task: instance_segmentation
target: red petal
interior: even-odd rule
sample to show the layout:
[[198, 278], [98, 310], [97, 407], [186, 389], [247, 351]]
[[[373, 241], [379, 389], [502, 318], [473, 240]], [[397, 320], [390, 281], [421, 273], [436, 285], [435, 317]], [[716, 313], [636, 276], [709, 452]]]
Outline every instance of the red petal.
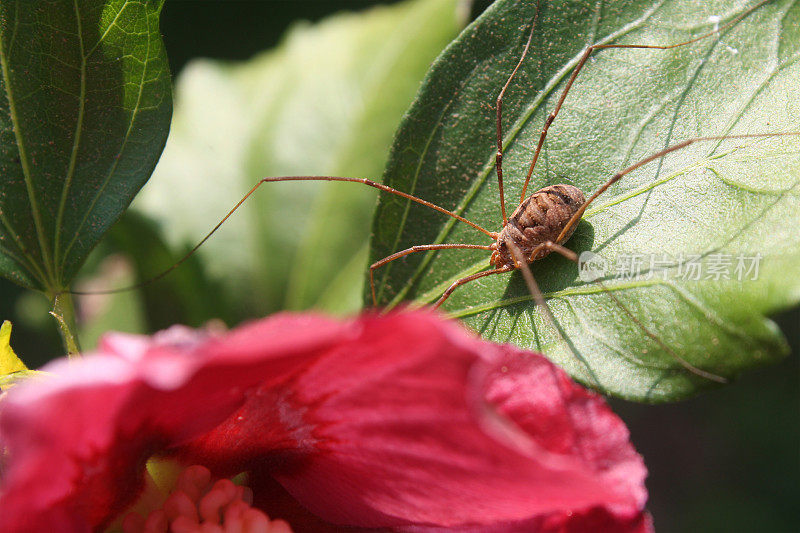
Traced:
[[244, 469], [270, 472], [306, 507], [329, 522], [367, 527], [405, 527], [413, 524], [450, 527], [504, 525], [521, 522], [544, 524], [544, 518], [575, 515], [597, 508], [623, 521], [638, 520], [644, 504], [644, 465], [627, 440], [627, 430], [600, 398], [581, 389], [542, 356], [479, 341], [452, 323], [444, 324], [430, 314], [406, 313], [361, 319], [361, 335], [336, 346], [287, 383], [252, 390], [245, 405], [212, 432], [183, 449], [189, 459], [231, 473]]
[[220, 470], [270, 472], [305, 506], [326, 521], [365, 527], [417, 528], [449, 525], [463, 531], [579, 531], [602, 524], [604, 530], [631, 531], [634, 524], [649, 524], [642, 514], [644, 467], [627, 440], [627, 430], [598, 397], [581, 390], [541, 356], [480, 341], [458, 327], [426, 313], [403, 313], [383, 317], [369, 316], [343, 325], [316, 317], [283, 316], [259, 322], [217, 338], [180, 329], [149, 339], [115, 336], [102, 343], [106, 354], [48, 368], [60, 377], [12, 389], [0, 412], [0, 436], [9, 453], [3, 479], [0, 530], [85, 531], [107, 522], [137, 494], [145, 460], [151, 454], [191, 441], [182, 452]]
[[217, 425], [242, 403], [244, 390], [257, 383], [273, 383], [295, 373], [327, 347], [347, 339], [353, 326], [311, 316], [285, 316], [249, 325], [218, 339], [179, 327], [150, 339], [116, 335], [101, 343], [106, 352], [76, 361], [61, 361], [44, 368], [55, 376], [16, 387], [4, 398], [0, 412], [0, 439], [8, 454], [0, 491], [0, 531], [88, 531], [105, 523], [135, 498], [142, 483], [145, 460], [155, 452], [191, 439]]

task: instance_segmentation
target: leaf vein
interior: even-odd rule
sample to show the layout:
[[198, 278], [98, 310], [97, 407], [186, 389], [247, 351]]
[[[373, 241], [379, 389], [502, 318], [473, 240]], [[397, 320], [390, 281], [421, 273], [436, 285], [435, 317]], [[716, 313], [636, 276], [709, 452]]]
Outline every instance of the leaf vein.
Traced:
[[[77, 29], [77, 37], [80, 53], [80, 94], [78, 100], [78, 112], [75, 129], [73, 135], [73, 141], [66, 175], [62, 187], [54, 232], [54, 263], [59, 263], [59, 254], [61, 242], [62, 227], [67, 200], [75, 175], [79, 150], [81, 143], [86, 103], [86, 56], [84, 52], [84, 45], [81, 15], [77, 0], [73, 0]], [[61, 274], [63, 270], [63, 261], [59, 264], [58, 281], [61, 285]]]
[[[69, 253], [79, 237], [81, 230], [86, 223], [103, 193], [108, 186], [118, 166], [129, 139], [138, 114], [143, 109], [140, 105], [145, 85], [145, 80], [147, 73], [147, 66], [151, 60], [151, 39], [148, 38], [138, 90], [136, 103], [131, 111], [128, 127], [116, 156], [102, 184], [87, 208], [81, 221], [78, 225], [73, 236], [65, 250], [62, 259], [62, 270], [67, 259]], [[151, 17], [149, 13], [144, 16], [147, 22], [148, 34], [150, 33]]]
[[[42, 254], [42, 260], [48, 279], [53, 280], [53, 273], [51, 269], [49, 250], [44, 230], [44, 226], [35, 193], [27, 151], [22, 133], [22, 128], [16, 107], [10, 76], [7, 53], [0, 42], [0, 68], [2, 72], [3, 82], [9, 106], [9, 112], [12, 122], [25, 184], [38, 243]], [[15, 22], [15, 28], [18, 23], [18, 18]], [[35, 260], [31, 255], [31, 259], [35, 264]], [[22, 250], [26, 249], [21, 245]]]

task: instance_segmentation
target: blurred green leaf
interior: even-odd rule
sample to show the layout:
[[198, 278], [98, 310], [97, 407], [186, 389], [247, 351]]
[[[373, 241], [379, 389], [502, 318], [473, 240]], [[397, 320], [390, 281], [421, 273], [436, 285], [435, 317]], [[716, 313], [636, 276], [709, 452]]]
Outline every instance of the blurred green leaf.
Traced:
[[219, 284], [206, 275], [202, 262], [195, 256], [190, 256], [170, 275], [148, 283], [134, 291], [125, 291], [103, 294], [104, 290], [114, 287], [129, 287], [150, 280], [163, 272], [163, 267], [176, 261], [187, 253], [188, 249], [174, 250], [164, 242], [157, 223], [135, 212], [127, 212], [110, 231], [95, 254], [91, 255], [85, 269], [90, 274], [76, 280], [75, 289], [85, 294], [79, 296], [80, 320], [80, 338], [85, 349], [92, 349], [101, 335], [110, 329], [134, 333], [143, 333], [165, 329], [178, 322], [194, 327], [202, 327], [211, 316], [227, 321], [234, 320], [226, 311], [232, 308], [226, 292], [220, 289]]
[[[176, 323], [179, 316], [181, 322], [198, 328], [211, 316], [227, 319], [231, 318], [221, 314], [229, 307], [228, 296], [214, 281], [209, 279], [199, 258], [191, 255], [173, 274], [141, 288], [144, 306], [144, 314], [149, 331], [164, 329]], [[176, 257], [162, 239], [156, 223], [134, 212], [128, 214], [109, 232], [109, 241], [131, 261], [133, 269], [137, 274], [137, 284], [162, 273], [163, 265], [175, 261]], [[182, 249], [178, 258], [184, 255], [190, 250]]]
[[[260, 178], [269, 175], [331, 175], [380, 177], [395, 128], [433, 58], [457, 34], [456, 0], [417, 0], [358, 13], [334, 16], [317, 25], [297, 25], [278, 48], [241, 64], [199, 60], [189, 64], [177, 81], [175, 118], [167, 146], [153, 179], [134, 204], [136, 209], [162, 224], [167, 241], [180, 247], [197, 242]], [[210, 276], [220, 279], [239, 319], [285, 308], [315, 307], [338, 312], [358, 309], [366, 261], [370, 219], [376, 196], [375, 191], [359, 185], [320, 183], [272, 183], [258, 191], [199, 252]]]
[[0, 3], [0, 59], [2, 70], [0, 99], [0, 167], [4, 176], [0, 184], [0, 274], [22, 285], [53, 294], [67, 288], [86, 256], [113, 222], [120, 216], [152, 171], [167, 135], [171, 110], [170, 79], [158, 25], [163, 0], [146, 2], [121, 0], [32, 2], [25, 0], [10, 0]]
[[[674, 356], [650, 339], [600, 286], [579, 281], [576, 266], [555, 254], [531, 266], [566, 341], [561, 339], [533, 303], [519, 272], [487, 277], [458, 289], [442, 308], [488, 338], [542, 351], [579, 379], [612, 394], [640, 401], [663, 401], [687, 396], [714, 383], [683, 368], [674, 355], [714, 374], [731, 378], [745, 369], [770, 362], [787, 353], [781, 333], [765, 316], [800, 301], [800, 137], [697, 143], [629, 174], [592, 205], [568, 246], [578, 252], [593, 250], [613, 267], [628, 257], [668, 257], [672, 263], [664, 273], [653, 271], [647, 262], [639, 274], [625, 280], [608, 271], [605, 284], [637, 319], [673, 351]], [[589, 194], [623, 168], [678, 141], [699, 136], [800, 130], [800, 25], [800, 5], [777, 1], [765, 4], [719, 34], [673, 50], [604, 50], [596, 53], [581, 72], [549, 134], [529, 192], [554, 183], [572, 183]], [[495, 167], [494, 101], [521, 53], [537, 3], [500, 0], [444, 52], [433, 68], [397, 136], [384, 182], [453, 210], [494, 232], [501, 226]], [[687, 41], [731, 20], [755, 4], [688, 0], [605, 2], [544, 2], [530, 53], [504, 101], [505, 192], [510, 213], [518, 203], [523, 180], [544, 122], [586, 46], [592, 43], [667, 44]], [[433, 303], [452, 281], [488, 267], [488, 253], [472, 250], [412, 254], [383, 268], [376, 274], [381, 304]], [[375, 260], [418, 243], [491, 243], [474, 229], [398, 197], [381, 194], [370, 257]], [[683, 280], [681, 261], [699, 254], [705, 279], [713, 262], [728, 258], [729, 279]], [[760, 258], [757, 280], [739, 281], [735, 270], [739, 258]]]
[[[144, 334], [151, 330], [147, 327], [148, 319], [139, 293], [131, 291], [124, 291], [119, 293], [82, 295], [77, 297], [79, 313], [77, 319], [78, 333], [83, 351], [89, 352], [96, 349], [99, 339], [110, 330]], [[135, 273], [126, 256], [119, 253], [113, 253], [102, 258], [97, 266], [91, 264], [95, 255], [91, 255], [84, 270], [75, 283], [75, 289], [79, 291], [101, 291], [110, 287], [129, 286], [136, 282]], [[108, 238], [97, 248], [107, 248]], [[120, 224], [116, 224], [108, 235], [112, 235]], [[129, 217], [127, 213], [120, 221], [124, 225], [124, 221]], [[88, 276], [83, 275], [90, 272]]]

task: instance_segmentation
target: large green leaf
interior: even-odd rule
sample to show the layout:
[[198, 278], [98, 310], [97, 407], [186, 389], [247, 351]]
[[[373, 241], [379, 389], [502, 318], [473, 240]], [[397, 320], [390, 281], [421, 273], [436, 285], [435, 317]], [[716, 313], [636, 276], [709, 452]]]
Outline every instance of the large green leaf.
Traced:
[[[330, 175], [380, 177], [397, 123], [408, 106], [432, 60], [457, 33], [456, 0], [416, 0], [360, 13], [335, 15], [316, 25], [297, 25], [279, 47], [245, 62], [196, 61], [188, 65], [177, 81], [175, 119], [167, 147], [150, 183], [134, 204], [134, 208], [161, 223], [167, 241], [180, 247], [197, 242], [261, 177], [287, 175]], [[239, 318], [281, 309], [315, 307], [338, 312], [360, 308], [360, 294], [376, 191], [360, 185], [318, 182], [269, 184], [263, 187], [198, 252], [210, 276], [221, 280]]]
[[24, 0], [10, 0], [0, 3], [0, 60], [2, 71], [0, 98], [0, 245], [0, 273], [18, 283], [53, 294], [66, 288], [89, 252], [113, 222], [119, 217], [153, 170], [166, 138], [171, 110], [170, 78], [158, 24], [162, 1], [84, 0], [43, 2]]
[[[636, 255], [648, 262], [639, 274], [626, 279], [608, 271], [603, 283], [618, 301], [600, 286], [580, 281], [576, 265], [560, 257], [549, 257], [531, 266], [552, 310], [559, 333], [535, 306], [519, 272], [490, 276], [459, 288], [442, 308], [486, 337], [542, 351], [576, 377], [607, 392], [636, 400], [659, 401], [682, 397], [715, 383], [683, 367], [678, 358], [718, 376], [732, 378], [744, 369], [774, 360], [787, 352], [783, 338], [766, 315], [800, 301], [800, 136], [698, 143], [653, 162], [626, 176], [590, 207], [568, 246], [578, 252], [593, 250], [615, 268]], [[757, 3], [750, 1], [645, 0], [622, 2], [543, 2], [530, 53], [505, 99], [504, 131], [506, 195], [510, 211], [518, 204], [522, 181], [546, 117], [587, 45], [594, 43], [663, 44], [683, 42], [722, 26], [720, 34], [671, 50], [608, 49], [596, 53], [582, 71], [552, 127], [529, 192], [546, 185], [567, 182], [591, 193], [619, 170], [678, 141], [699, 136], [800, 130], [800, 4], [784, 0], [768, 1], [728, 28], [723, 26]], [[490, 230], [500, 231], [501, 221], [494, 163], [494, 101], [521, 53], [537, 2], [500, 0], [450, 46], [434, 66], [398, 134], [385, 178], [387, 184], [459, 212]], [[377, 272], [379, 299], [383, 305], [407, 301], [431, 304], [452, 281], [487, 267], [488, 253], [472, 249], [410, 254]], [[491, 243], [487, 237], [465, 225], [398, 197], [382, 194], [374, 225], [373, 260], [418, 243]], [[700, 256], [702, 280], [683, 279], [692, 253]], [[756, 257], [759, 268], [755, 281], [735, 270], [740, 257], [748, 267]], [[664, 272], [650, 269], [649, 257], [663, 258], [670, 262]], [[726, 260], [728, 279], [713, 279]], [[641, 326], [657, 336], [660, 343], [647, 336]]]

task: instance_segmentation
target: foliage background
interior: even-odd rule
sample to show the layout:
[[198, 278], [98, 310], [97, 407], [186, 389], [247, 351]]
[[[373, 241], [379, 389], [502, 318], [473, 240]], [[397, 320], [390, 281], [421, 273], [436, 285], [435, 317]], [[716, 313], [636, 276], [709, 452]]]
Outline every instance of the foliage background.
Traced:
[[[735, 384], [675, 405], [645, 406], [616, 401], [611, 403], [632, 429], [633, 440], [649, 467], [650, 508], [659, 531], [792, 531], [800, 522], [800, 511], [796, 504], [800, 496], [800, 392], [800, 309], [775, 317], [790, 341], [793, 355], [781, 364], [748, 374]], [[216, 1], [168, 0], [163, 11], [162, 27], [173, 74], [177, 75], [193, 57], [243, 60], [278, 43], [285, 30], [296, 20], [315, 20], [342, 10], [359, 10], [380, 2], [372, 0]], [[46, 313], [47, 302], [6, 281], [0, 279], [0, 307], [2, 318], [14, 321], [12, 343], [16, 351], [32, 363], [41, 363], [59, 354], [61, 347], [55, 328]], [[125, 216], [116, 232], [116, 242], [104, 244], [87, 265], [87, 271], [98, 265], [104, 253], [125, 247], [125, 242], [148, 242], [164, 253], [156, 259], [168, 265], [170, 254], [148, 221]], [[180, 309], [166, 307], [146, 329], [160, 328], [177, 319], [186, 322], [202, 322], [202, 315], [182, 315]], [[200, 279], [208, 283], [200, 264], [189, 264], [185, 276], [187, 283]], [[214, 298], [207, 296], [195, 305], [215, 308]], [[215, 214], [206, 219], [209, 226], [215, 222]], [[240, 317], [225, 317], [233, 323]]]

